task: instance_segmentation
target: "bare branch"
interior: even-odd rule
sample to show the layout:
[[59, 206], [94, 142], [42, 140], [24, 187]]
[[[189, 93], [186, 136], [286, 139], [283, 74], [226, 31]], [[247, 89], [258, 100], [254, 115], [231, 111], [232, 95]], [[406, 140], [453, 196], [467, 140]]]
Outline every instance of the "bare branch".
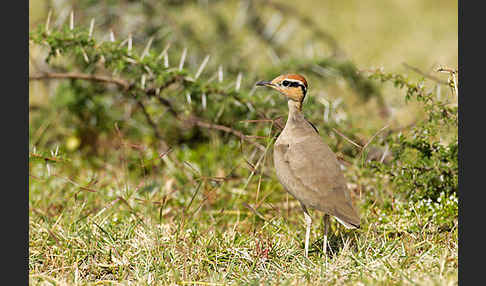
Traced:
[[456, 74], [458, 73], [458, 71], [457, 69], [453, 69], [448, 67], [447, 67], [442, 66], [438, 67], [436, 71], [438, 72], [449, 73], [450, 79], [449, 77], [450, 81], [452, 77], [452, 82], [454, 86], [453, 89], [454, 93], [455, 91], [456, 96], [458, 96], [458, 90]]
[[229, 127], [222, 125], [206, 122], [194, 116], [192, 116], [185, 120], [197, 126], [205, 128], [219, 130], [228, 133], [232, 134], [249, 143], [256, 146], [256, 147], [262, 151], [266, 148], [262, 145], [249, 139], [246, 135], [239, 131]]
[[124, 90], [128, 90], [130, 88], [130, 84], [124, 80], [116, 78], [100, 75], [93, 75], [77, 73], [56, 73], [47, 72], [31, 75], [29, 75], [29, 80], [57, 79], [80, 79], [94, 81], [109, 83], [116, 84]]
[[157, 125], [155, 123], [148, 112], [147, 111], [145, 106], [142, 102], [141, 100], [137, 100], [136, 99], [137, 103], [142, 110], [143, 113], [147, 120], [147, 121], [152, 128], [154, 132], [155, 137], [160, 140], [162, 140], [162, 137], [158, 131]]
[[332, 128], [334, 132], [335, 132], [342, 137], [347, 141], [349, 142], [360, 149], [361, 150], [364, 148], [360, 145], [356, 143], [347, 137], [336, 129], [334, 128]]
[[430, 79], [441, 84], [447, 85], [447, 81], [441, 80], [441, 79], [436, 77], [429, 74], [427, 74], [421, 71], [421, 70], [406, 63], [403, 63], [404, 66], [409, 69], [412, 70], [417, 73], [425, 77], [426, 78]]

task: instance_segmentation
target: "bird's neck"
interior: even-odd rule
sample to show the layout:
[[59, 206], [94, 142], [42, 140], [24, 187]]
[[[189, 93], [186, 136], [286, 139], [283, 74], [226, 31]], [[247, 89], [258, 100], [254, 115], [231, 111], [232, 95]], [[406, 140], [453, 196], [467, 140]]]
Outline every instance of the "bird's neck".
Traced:
[[289, 114], [287, 123], [288, 122], [298, 121], [304, 119], [304, 116], [302, 110], [302, 102], [289, 99], [288, 102]]

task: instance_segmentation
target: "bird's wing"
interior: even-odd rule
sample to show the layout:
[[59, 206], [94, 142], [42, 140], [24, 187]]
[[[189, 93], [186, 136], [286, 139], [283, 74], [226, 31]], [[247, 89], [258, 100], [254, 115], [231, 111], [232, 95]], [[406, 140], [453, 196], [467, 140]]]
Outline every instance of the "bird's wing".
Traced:
[[321, 137], [316, 133], [312, 132], [303, 136], [297, 137], [289, 142], [289, 146], [284, 155], [284, 160], [287, 165], [289, 171], [300, 186], [298, 192], [302, 196], [301, 201], [305, 204], [335, 216], [347, 223], [357, 226], [359, 226], [359, 217], [353, 206], [349, 191], [347, 188], [345, 179], [340, 169], [340, 166], [335, 155], [329, 147], [323, 142]]

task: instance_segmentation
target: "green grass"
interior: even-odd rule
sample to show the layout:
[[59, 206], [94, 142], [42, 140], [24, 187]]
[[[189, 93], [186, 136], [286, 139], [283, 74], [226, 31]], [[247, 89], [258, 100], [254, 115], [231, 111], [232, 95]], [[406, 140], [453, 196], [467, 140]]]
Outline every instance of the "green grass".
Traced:
[[[360, 230], [346, 230], [332, 219], [328, 257], [322, 254], [322, 225], [321, 214], [312, 211], [313, 219], [309, 260], [303, 256], [304, 225], [302, 213], [296, 201], [288, 197], [275, 177], [269, 157], [262, 161], [263, 167], [253, 175], [244, 162], [243, 156], [255, 165], [260, 155], [251, 158], [241, 153], [237, 143], [232, 148], [215, 140], [210, 147], [217, 151], [204, 156], [209, 150], [185, 150], [177, 148], [165, 157], [164, 167], [150, 175], [140, 174], [140, 160], [126, 158], [134, 150], [128, 146], [109, 152], [98, 170], [88, 166], [79, 155], [60, 163], [31, 162], [29, 207], [30, 249], [29, 267], [31, 284], [52, 280], [56, 284], [82, 284], [103, 281], [115, 284], [124, 281], [135, 281], [139, 284], [185, 284], [216, 285], [220, 284], [263, 285], [341, 284], [348, 285], [457, 285], [457, 200], [454, 196], [441, 199], [440, 203], [425, 202], [411, 203], [394, 199], [385, 189], [379, 190], [366, 186], [373, 184], [369, 179], [350, 180], [354, 198], [361, 212], [362, 226]], [[259, 215], [247, 208], [245, 204], [251, 205]], [[141, 158], [150, 155], [137, 151]], [[229, 176], [229, 166], [233, 166], [234, 172]], [[353, 167], [347, 173], [357, 172]]]

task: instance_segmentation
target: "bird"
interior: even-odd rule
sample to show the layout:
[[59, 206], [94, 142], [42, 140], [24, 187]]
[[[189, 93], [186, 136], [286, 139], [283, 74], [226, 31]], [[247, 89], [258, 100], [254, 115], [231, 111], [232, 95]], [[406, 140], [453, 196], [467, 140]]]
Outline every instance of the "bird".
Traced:
[[332, 216], [347, 229], [355, 229], [360, 227], [360, 219], [359, 214], [352, 201], [349, 189], [339, 163], [335, 154], [323, 140], [319, 134], [317, 128], [305, 118], [302, 109], [303, 102], [308, 90], [307, 80], [301, 75], [297, 74], [283, 74], [270, 81], [258, 81], [255, 86], [270, 87], [286, 97], [289, 111], [287, 120], [284, 128], [279, 135], [274, 144], [273, 158], [276, 175], [286, 191], [299, 201], [303, 211], [306, 225], [305, 244], [305, 257], [308, 257], [308, 249], [310, 230], [312, 221], [307, 208], [315, 209], [324, 213], [323, 218], [324, 224], [323, 253], [327, 256], [327, 235], [330, 222], [330, 216]]

